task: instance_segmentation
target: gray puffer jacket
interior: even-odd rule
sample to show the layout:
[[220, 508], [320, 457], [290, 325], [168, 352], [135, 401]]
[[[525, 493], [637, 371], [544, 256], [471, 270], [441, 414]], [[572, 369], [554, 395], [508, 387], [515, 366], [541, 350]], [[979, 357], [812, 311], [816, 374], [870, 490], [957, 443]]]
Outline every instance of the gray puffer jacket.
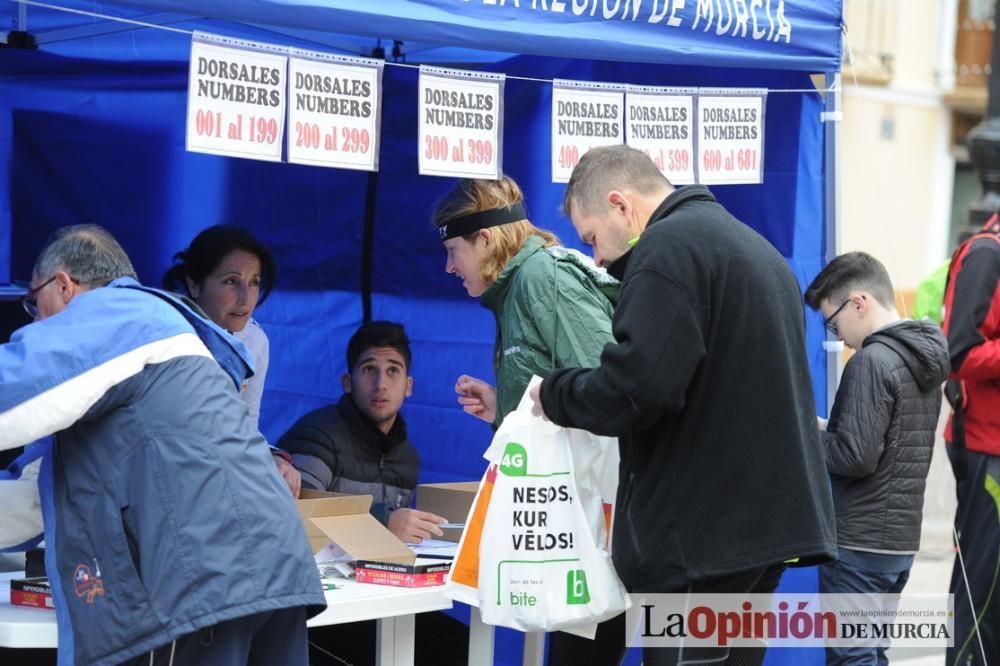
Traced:
[[826, 432], [822, 434], [837, 516], [838, 545], [849, 549], [883, 553], [917, 552], [919, 546], [923, 499], [941, 404], [940, 386], [949, 371], [947, 343], [939, 327], [930, 321], [904, 320], [878, 330], [863, 341], [862, 348], [846, 364]]

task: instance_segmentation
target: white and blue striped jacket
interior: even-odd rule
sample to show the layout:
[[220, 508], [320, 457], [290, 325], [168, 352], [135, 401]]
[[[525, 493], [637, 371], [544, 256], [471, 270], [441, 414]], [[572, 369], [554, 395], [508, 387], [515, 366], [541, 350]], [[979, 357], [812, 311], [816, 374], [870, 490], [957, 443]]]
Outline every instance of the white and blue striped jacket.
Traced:
[[[294, 502], [272, 461], [267, 444], [250, 420], [236, 388], [251, 366], [245, 347], [217, 326], [193, 312], [177, 297], [141, 287], [136, 281], [122, 277], [106, 287], [78, 294], [61, 313], [20, 329], [0, 351], [0, 450], [55, 437], [28, 447], [15, 472], [41, 458], [37, 486], [44, 522], [47, 571], [51, 580], [59, 625], [59, 664], [117, 664], [204, 627], [235, 618], [286, 607], [325, 605], [323, 592]], [[2, 519], [17, 527], [4, 536], [0, 521], [0, 546], [27, 546], [36, 541], [30, 517]], [[30, 497], [18, 505], [30, 513]]]

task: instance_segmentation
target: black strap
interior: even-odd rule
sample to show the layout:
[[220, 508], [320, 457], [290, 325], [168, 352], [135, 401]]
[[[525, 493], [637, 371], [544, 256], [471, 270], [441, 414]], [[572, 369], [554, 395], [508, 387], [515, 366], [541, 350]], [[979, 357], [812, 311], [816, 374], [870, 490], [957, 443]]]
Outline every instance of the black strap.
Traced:
[[515, 203], [510, 205], [478, 212], [458, 217], [445, 224], [437, 227], [442, 241], [461, 236], [465, 236], [481, 229], [528, 219], [522, 203]]

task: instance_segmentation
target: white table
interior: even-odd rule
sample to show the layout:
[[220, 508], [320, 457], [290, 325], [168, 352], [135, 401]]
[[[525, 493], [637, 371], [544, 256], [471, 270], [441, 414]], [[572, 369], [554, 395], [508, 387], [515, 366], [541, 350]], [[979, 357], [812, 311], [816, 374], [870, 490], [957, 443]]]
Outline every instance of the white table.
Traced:
[[[313, 627], [375, 619], [377, 623], [376, 644], [376, 663], [380, 666], [412, 666], [414, 650], [414, 614], [452, 608], [452, 601], [444, 595], [442, 586], [411, 589], [358, 583], [344, 579], [326, 580], [337, 585], [337, 589], [325, 591], [328, 608], [307, 622], [307, 626]], [[56, 616], [54, 611], [27, 607], [12, 606], [9, 602], [9, 580], [24, 575], [19, 573], [0, 574], [0, 647], [13, 648], [57, 648]], [[478, 640], [490, 639], [489, 650], [492, 654], [492, 632], [483, 637]], [[470, 665], [485, 663], [470, 661]]]
[[423, 588], [405, 588], [359, 583], [345, 579], [334, 578], [323, 581], [337, 585], [337, 589], [326, 591], [327, 609], [307, 622], [308, 628], [376, 619], [376, 663], [380, 666], [413, 666], [415, 634], [415, 613], [451, 609], [452, 600], [444, 595], [442, 586]]
[[13, 578], [23, 577], [23, 572], [0, 574], [0, 647], [13, 648], [55, 648], [57, 644], [57, 632], [54, 610], [14, 606], [10, 604], [9, 581]]
[[[376, 663], [380, 666], [412, 666], [415, 640], [414, 614], [449, 609], [453, 602], [443, 594], [443, 586], [411, 589], [359, 583], [344, 579], [326, 579], [337, 585], [337, 589], [325, 591], [328, 608], [307, 622], [307, 627], [314, 627], [376, 619]], [[24, 575], [20, 573], [0, 573], [0, 648], [57, 648], [57, 631], [54, 611], [27, 607], [11, 606], [9, 602], [9, 579]], [[469, 666], [481, 666], [494, 663], [494, 627], [482, 623], [478, 609], [472, 608], [470, 614]], [[544, 646], [544, 634], [525, 634], [524, 666], [541, 665]]]

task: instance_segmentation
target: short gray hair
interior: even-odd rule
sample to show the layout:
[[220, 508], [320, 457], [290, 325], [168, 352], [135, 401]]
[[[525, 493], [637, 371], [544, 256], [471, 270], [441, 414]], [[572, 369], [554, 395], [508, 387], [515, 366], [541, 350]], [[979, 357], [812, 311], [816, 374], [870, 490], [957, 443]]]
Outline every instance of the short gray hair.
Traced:
[[101, 287], [120, 277], [131, 277], [137, 279], [134, 269], [125, 251], [108, 231], [98, 225], [84, 224], [64, 227], [57, 230], [51, 235], [35, 263], [34, 274], [36, 278], [46, 278], [61, 270], [67, 273], [82, 285], [90, 288]]
[[583, 155], [573, 171], [564, 196], [563, 210], [568, 216], [571, 212], [571, 206], [575, 204], [583, 211], [592, 212], [608, 192], [615, 189], [628, 189], [643, 195], [654, 195], [671, 186], [670, 182], [658, 169], [650, 157], [643, 152], [625, 145], [594, 147]]

